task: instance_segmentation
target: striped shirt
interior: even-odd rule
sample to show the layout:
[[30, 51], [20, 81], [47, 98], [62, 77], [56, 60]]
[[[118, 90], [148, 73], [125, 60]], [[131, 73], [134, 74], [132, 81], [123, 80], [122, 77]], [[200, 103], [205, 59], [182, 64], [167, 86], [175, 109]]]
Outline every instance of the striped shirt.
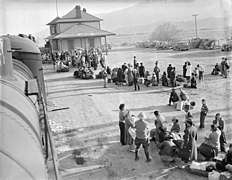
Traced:
[[203, 104], [201, 108], [201, 112], [205, 112], [207, 114], [209, 110], [206, 104]]

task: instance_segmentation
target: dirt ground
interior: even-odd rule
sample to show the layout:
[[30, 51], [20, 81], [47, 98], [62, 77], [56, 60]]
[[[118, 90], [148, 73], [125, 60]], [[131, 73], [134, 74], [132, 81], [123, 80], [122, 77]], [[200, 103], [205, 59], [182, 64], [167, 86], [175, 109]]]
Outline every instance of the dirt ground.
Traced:
[[[130, 110], [133, 114], [137, 115], [142, 111], [146, 112], [151, 129], [154, 125], [154, 110], [158, 110], [165, 115], [166, 119], [170, 123], [173, 116], [178, 117], [181, 125], [181, 133], [184, 129], [184, 111], [175, 111], [174, 107], [167, 106], [171, 88], [164, 87], [160, 86], [156, 87], [147, 87], [141, 84], [141, 91], [134, 91], [134, 87], [119, 87], [112, 83], [107, 84], [108, 88], [103, 88], [103, 80], [82, 80], [73, 78], [73, 68], [70, 72], [62, 73], [58, 73], [54, 72], [52, 65], [44, 65], [44, 73], [46, 82], [48, 103], [48, 114], [55, 141], [56, 148], [64, 179], [136, 179], [206, 179], [206, 178], [190, 174], [179, 168], [174, 168], [185, 164], [179, 160], [174, 163], [165, 164], [161, 162], [156, 147], [153, 142], [150, 145], [150, 149], [152, 161], [148, 163], [145, 162], [145, 158], [142, 148], [140, 151], [140, 161], [134, 162], [134, 153], [126, 151], [128, 147], [120, 145], [119, 140], [118, 113], [118, 106], [122, 103], [126, 103], [126, 108]], [[107, 58], [107, 63], [111, 68], [119, 66], [125, 62], [129, 63], [133, 63], [133, 56], [137, 57], [138, 62], [143, 62], [146, 69], [151, 70], [153, 69], [155, 61], [159, 60], [161, 71], [165, 71], [167, 66], [171, 63], [176, 67], [178, 74], [182, 74], [182, 64], [187, 60], [191, 62], [194, 68], [197, 64], [201, 64], [206, 67], [205, 81], [198, 84], [198, 89], [185, 89], [191, 100], [196, 102], [196, 105], [192, 112], [194, 116], [194, 121], [197, 127], [199, 126], [199, 114], [202, 98], [206, 99], [210, 110], [206, 120], [206, 129], [198, 131], [198, 144], [202, 143], [204, 137], [207, 133], [216, 113], [220, 112], [226, 124], [225, 129], [226, 135], [228, 142], [232, 142], [232, 130], [231, 121], [232, 117], [231, 104], [232, 100], [231, 93], [231, 77], [226, 79], [219, 76], [215, 76], [209, 75], [217, 61], [219, 63], [222, 56], [228, 57], [230, 64], [232, 64], [232, 56], [228, 53], [219, 50], [209, 51], [196, 50], [183, 52], [165, 51], [156, 51], [149, 49], [139, 49], [130, 48], [126, 49], [118, 49], [110, 52]], [[65, 108], [67, 109], [56, 111], [51, 111], [60, 108]]]

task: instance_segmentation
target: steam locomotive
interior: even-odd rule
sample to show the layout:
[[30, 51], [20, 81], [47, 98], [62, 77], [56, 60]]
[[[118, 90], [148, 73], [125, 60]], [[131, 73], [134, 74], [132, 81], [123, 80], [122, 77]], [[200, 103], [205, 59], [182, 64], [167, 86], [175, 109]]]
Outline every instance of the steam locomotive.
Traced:
[[0, 36], [0, 107], [0, 179], [19, 179], [26, 180], [39, 179], [44, 180], [48, 179], [46, 163], [46, 153], [44, 133], [44, 127], [43, 122], [45, 114], [44, 111], [45, 106], [40, 106], [46, 104], [46, 98], [43, 71], [40, 52], [36, 44], [30, 39], [17, 36], [5, 35], [7, 36]]

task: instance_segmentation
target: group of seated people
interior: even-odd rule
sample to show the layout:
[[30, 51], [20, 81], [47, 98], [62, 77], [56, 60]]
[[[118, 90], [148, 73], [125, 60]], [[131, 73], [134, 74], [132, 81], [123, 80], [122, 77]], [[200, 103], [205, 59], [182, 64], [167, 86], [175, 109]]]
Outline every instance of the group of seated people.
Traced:
[[172, 102], [174, 106], [177, 110], [182, 110], [189, 111], [189, 110], [194, 108], [195, 104], [195, 102], [190, 102], [190, 101], [189, 97], [181, 87], [179, 95], [173, 87], [171, 94], [170, 93], [169, 104], [168, 104], [170, 107]]
[[[154, 112], [156, 117], [155, 124], [156, 128], [155, 129], [151, 131], [151, 136], [157, 144], [160, 151], [159, 154], [162, 155], [166, 155], [160, 159], [167, 161], [173, 161], [176, 156], [177, 158], [178, 154], [178, 149], [182, 149], [183, 148], [183, 144], [187, 144], [185, 142], [189, 137], [186, 140], [186, 131], [187, 127], [186, 126], [185, 133], [182, 140], [180, 133], [180, 125], [178, 119], [174, 117], [172, 120], [173, 124], [172, 128], [168, 131], [165, 124], [167, 123], [164, 116], [158, 112], [156, 111]], [[226, 152], [225, 148], [226, 140], [224, 130], [223, 132], [224, 126], [224, 122], [221, 117], [219, 113], [217, 113], [214, 121], [213, 119], [210, 132], [207, 136], [206, 135], [204, 140], [201, 144], [197, 149], [197, 153], [202, 155], [204, 160], [208, 161], [211, 160], [216, 157], [219, 152]], [[194, 124], [193, 121], [191, 113], [187, 113], [186, 116], [186, 122], [184, 123], [188, 123], [196, 129]], [[197, 134], [196, 137], [195, 142], [197, 139]]]
[[215, 66], [215, 68], [214, 66], [212, 73], [211, 71], [211, 75], [217, 75], [221, 74], [221, 68], [217, 62]]
[[93, 78], [94, 73], [92, 69], [93, 68], [87, 67], [79, 66], [81, 67], [78, 67], [76, 71], [75, 70], [73, 76], [77, 78], [84, 79], [93, 79], [94, 77]]
[[59, 72], [65, 72], [69, 71], [69, 62], [67, 61], [60, 60], [56, 62], [56, 71]]

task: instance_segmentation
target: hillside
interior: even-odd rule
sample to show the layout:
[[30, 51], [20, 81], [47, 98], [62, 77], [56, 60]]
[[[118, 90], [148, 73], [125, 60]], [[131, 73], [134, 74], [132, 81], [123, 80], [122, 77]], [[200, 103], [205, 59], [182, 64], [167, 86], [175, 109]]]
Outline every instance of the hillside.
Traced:
[[180, 2], [180, 3], [149, 1], [139, 3], [131, 7], [123, 9], [122, 10], [104, 14], [98, 14], [97, 16], [105, 20], [102, 23], [102, 28], [114, 32], [118, 34], [137, 33], [144, 32], [151, 32], [156, 26], [162, 22], [178, 22], [175, 24], [181, 28], [179, 29], [194, 29], [194, 18], [192, 15], [197, 13], [200, 15], [197, 17], [198, 21], [199, 28], [210, 28], [214, 29], [220, 27], [225, 27], [229, 26], [227, 21], [222, 18], [215, 18], [218, 17], [223, 17], [223, 9], [218, 5], [216, 1], [211, 1], [211, 3], [207, 4], [208, 0], [202, 2], [197, 1], [193, 2], [185, 3]]

